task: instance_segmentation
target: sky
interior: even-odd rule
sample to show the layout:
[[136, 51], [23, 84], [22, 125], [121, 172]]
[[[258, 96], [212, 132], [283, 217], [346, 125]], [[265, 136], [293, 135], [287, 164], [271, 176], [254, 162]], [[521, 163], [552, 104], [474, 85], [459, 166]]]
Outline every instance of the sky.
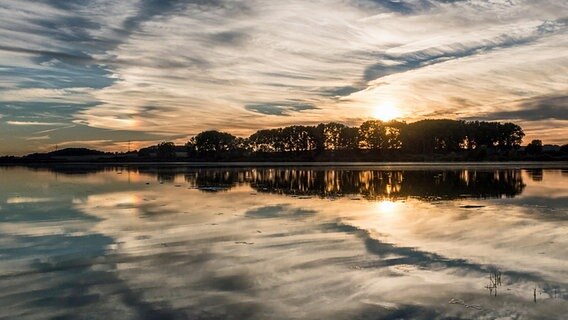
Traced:
[[162, 0], [1, 0], [0, 5], [0, 154], [20, 154], [66, 147], [88, 147], [111, 151], [126, 151], [129, 143], [133, 149], [163, 141], [182, 143], [203, 130], [216, 129], [244, 137], [261, 128], [335, 121], [353, 125], [388, 114], [409, 122], [427, 118], [441, 118], [514, 122], [522, 126], [526, 134], [524, 144], [538, 138], [545, 143], [568, 144], [568, 1], [550, 0], [325, 0], [302, 1]]

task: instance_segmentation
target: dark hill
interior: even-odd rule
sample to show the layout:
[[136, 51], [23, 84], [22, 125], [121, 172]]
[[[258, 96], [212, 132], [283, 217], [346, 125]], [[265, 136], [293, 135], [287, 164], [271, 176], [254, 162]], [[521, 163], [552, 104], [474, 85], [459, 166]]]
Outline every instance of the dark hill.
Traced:
[[46, 153], [35, 153], [24, 156], [23, 159], [42, 159], [42, 160], [55, 158], [60, 157], [74, 157], [101, 156], [109, 154], [101, 151], [84, 148], [66, 148], [64, 149], [58, 150]]
[[47, 153], [47, 155], [52, 156], [88, 156], [105, 155], [106, 153], [101, 151], [85, 148], [67, 148], [55, 151], [54, 151]]

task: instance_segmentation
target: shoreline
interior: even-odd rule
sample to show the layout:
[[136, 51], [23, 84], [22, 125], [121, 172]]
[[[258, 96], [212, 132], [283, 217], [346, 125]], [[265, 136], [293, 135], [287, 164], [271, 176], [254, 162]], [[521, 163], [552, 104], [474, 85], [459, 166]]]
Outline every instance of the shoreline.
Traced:
[[434, 169], [471, 168], [493, 168], [504, 167], [513, 169], [534, 168], [568, 168], [568, 161], [562, 160], [560, 161], [498, 161], [476, 162], [467, 161], [445, 162], [362, 162], [291, 162], [284, 162], [280, 161], [270, 162], [252, 162], [248, 161], [236, 162], [203, 162], [157, 161], [123, 162], [118, 161], [100, 162], [76, 161], [40, 162], [24, 162], [0, 163], [0, 168], [7, 167], [41, 167], [64, 166], [110, 167], [143, 167], [147, 166], [156, 167], [218, 168], [275, 167], [273, 168], [284, 167], [345, 168], [372, 168], [387, 169], [391, 168], [400, 169], [426, 169], [430, 168]]

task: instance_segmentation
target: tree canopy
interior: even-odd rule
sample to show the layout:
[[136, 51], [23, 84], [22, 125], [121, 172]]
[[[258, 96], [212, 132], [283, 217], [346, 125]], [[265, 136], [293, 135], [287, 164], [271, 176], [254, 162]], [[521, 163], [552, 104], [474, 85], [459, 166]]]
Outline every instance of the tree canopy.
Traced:
[[323, 123], [316, 126], [308, 126], [296, 125], [280, 128], [259, 130], [247, 138], [237, 138], [229, 133], [213, 130], [201, 132], [187, 143], [188, 151], [192, 153], [216, 153], [231, 152], [268, 153], [337, 151], [344, 150], [366, 150], [374, 152], [389, 150], [397, 150], [408, 153], [441, 153], [454, 152], [462, 150], [473, 150], [481, 147], [505, 151], [520, 147], [524, 133], [520, 126], [512, 123], [435, 119], [408, 123], [396, 121], [384, 122], [377, 120], [369, 120], [364, 122], [358, 127], [351, 127], [337, 122]]

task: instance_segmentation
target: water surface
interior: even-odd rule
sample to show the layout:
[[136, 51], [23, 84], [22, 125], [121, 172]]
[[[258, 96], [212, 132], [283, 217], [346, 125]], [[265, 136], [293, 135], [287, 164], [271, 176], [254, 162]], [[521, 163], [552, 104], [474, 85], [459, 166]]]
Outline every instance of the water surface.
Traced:
[[302, 167], [276, 167], [202, 168], [175, 166], [90, 167], [65, 165], [45, 168], [0, 167], [0, 318], [27, 319], [64, 318], [153, 319], [559, 319], [568, 313], [568, 168], [516, 164], [512, 166], [474, 166]]

